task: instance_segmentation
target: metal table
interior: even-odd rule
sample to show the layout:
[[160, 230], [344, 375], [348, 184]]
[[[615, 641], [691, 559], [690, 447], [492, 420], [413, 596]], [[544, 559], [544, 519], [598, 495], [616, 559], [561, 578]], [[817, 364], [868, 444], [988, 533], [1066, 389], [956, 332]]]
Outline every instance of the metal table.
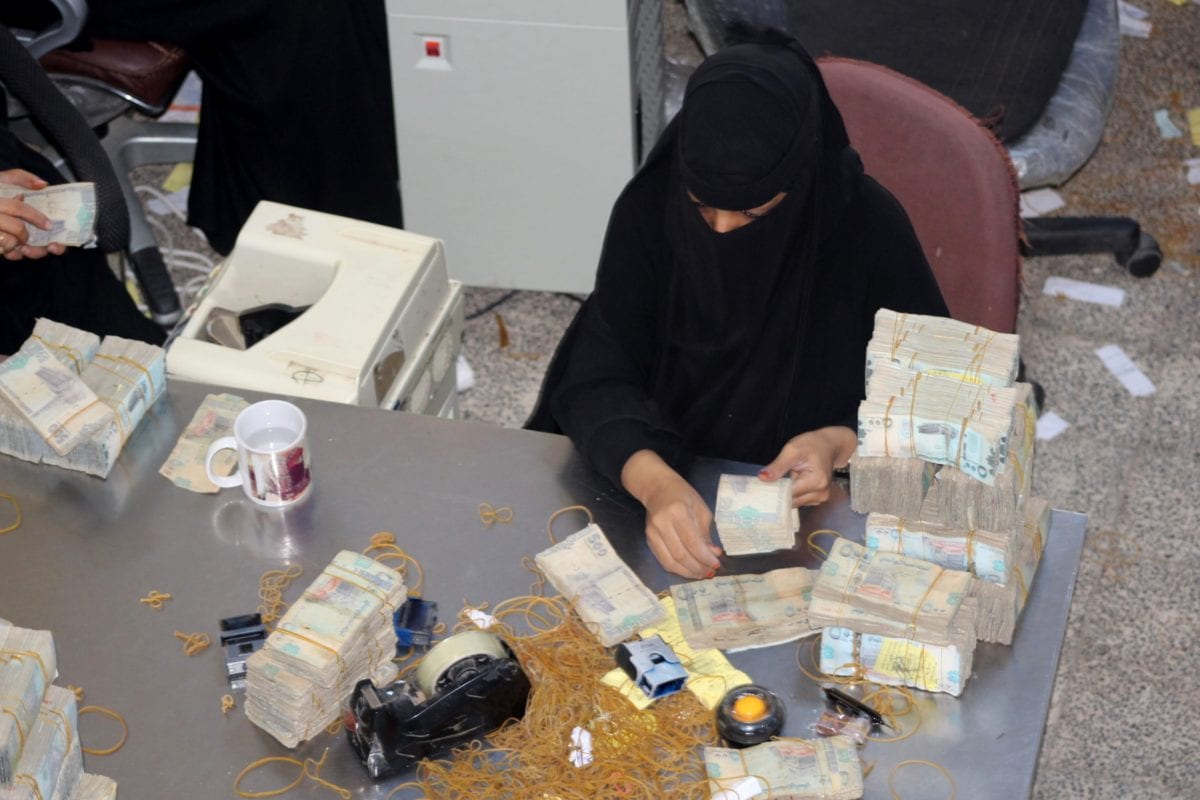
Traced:
[[[53, 630], [62, 685], [84, 686], [87, 702], [119, 710], [129, 722], [129, 741], [115, 756], [85, 758], [87, 770], [116, 778], [122, 799], [169, 797], [185, 800], [233, 797], [232, 778], [253, 759], [290, 753], [236, 711], [223, 717], [219, 698], [228, 692], [219, 646], [189, 659], [172, 632], [208, 631], [216, 643], [219, 619], [255, 609], [260, 574], [290, 561], [306, 571], [287, 595], [292, 598], [342, 549], [362, 550], [374, 532], [388, 530], [425, 568], [424, 596], [439, 603], [442, 619], [452, 619], [464, 600], [494, 602], [529, 592], [530, 577], [520, 560], [547, 547], [546, 519], [563, 505], [586, 504], [631, 567], [657, 592], [680, 580], [661, 569], [644, 543], [641, 509], [585, 467], [564, 437], [313, 401], [296, 401], [308, 412], [315, 487], [303, 504], [285, 511], [260, 509], [235, 488], [206, 496], [176, 488], [156, 473], [209, 388], [176, 381], [139, 428], [107, 480], [0, 457], [0, 490], [18, 498], [25, 516], [20, 529], [0, 538], [0, 615], [21, 626]], [[980, 800], [1029, 796], [1083, 542], [1085, 516], [1055, 510], [1042, 564], [1012, 648], [981, 644], [963, 698], [919, 694], [924, 720], [919, 734], [896, 744], [870, 743], [863, 753], [877, 764], [866, 782], [866, 798], [887, 797], [887, 771], [903, 759], [931, 759], [951, 770], [961, 797]], [[797, 644], [732, 654], [731, 661], [788, 702], [786, 736], [805, 736], [822, 703], [820, 689], [796, 670]], [[343, 737], [321, 735], [290, 754], [302, 759], [332, 749], [321, 775], [365, 798], [383, 798], [397, 781], [372, 786]], [[830, 527], [861, 538], [863, 523], [841, 492], [822, 507], [802, 512], [804, 531]], [[814, 563], [801, 545], [788, 553], [725, 559], [723, 572], [734, 574]], [[896, 785], [905, 797], [945, 797], [939, 777], [917, 767], [898, 773]], [[698, 463], [690, 478], [711, 503], [720, 471], [754, 471], [749, 465], [715, 461]], [[80, 724], [88, 746], [105, 748], [117, 735], [116, 724], [89, 714]], [[275, 764], [261, 769], [245, 789], [286, 785], [297, 768]], [[481, 501], [515, 509], [513, 524], [483, 527], [476, 509]], [[138, 603], [152, 588], [174, 595], [161, 612]], [[330, 797], [328, 791], [306, 781], [288, 797]], [[559, 539], [575, 528], [572, 519], [555, 523]], [[12, 518], [5, 504], [0, 504], [0, 527]]]

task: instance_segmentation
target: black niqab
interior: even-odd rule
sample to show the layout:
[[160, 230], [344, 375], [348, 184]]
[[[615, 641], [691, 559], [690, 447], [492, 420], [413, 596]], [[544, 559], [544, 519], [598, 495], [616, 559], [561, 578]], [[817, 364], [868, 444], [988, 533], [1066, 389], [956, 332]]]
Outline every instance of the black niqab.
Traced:
[[[709, 58], [689, 80], [673, 152], [661, 154], [676, 160], [668, 193], [666, 232], [675, 260], [668, 291], [662, 342], [651, 393], [699, 451], [742, 460], [758, 460], [787, 440], [787, 403], [802, 377], [798, 375], [817, 250], [823, 233], [838, 217], [861, 168], [813, 61], [798, 46], [738, 45]], [[786, 197], [763, 217], [723, 234], [710, 228], [687, 195], [688, 191], [707, 205], [728, 210], [755, 208], [784, 191]]]

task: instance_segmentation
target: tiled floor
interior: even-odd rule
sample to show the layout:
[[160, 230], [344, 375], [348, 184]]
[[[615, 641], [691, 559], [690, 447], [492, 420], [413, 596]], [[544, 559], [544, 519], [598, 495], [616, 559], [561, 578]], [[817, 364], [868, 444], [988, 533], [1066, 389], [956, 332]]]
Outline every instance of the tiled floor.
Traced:
[[[1190, 659], [1200, 627], [1200, 505], [1194, 495], [1200, 459], [1200, 316], [1197, 302], [1200, 277], [1200, 188], [1184, 181], [1182, 159], [1200, 156], [1189, 138], [1162, 140], [1152, 120], [1153, 109], [1166, 108], [1182, 127], [1184, 110], [1200, 106], [1200, 5], [1143, 0], [1155, 29], [1149, 41], [1125, 38], [1118, 89], [1104, 142], [1087, 166], [1060, 190], [1069, 204], [1062, 213], [1133, 214], [1162, 241], [1169, 264], [1148, 280], [1130, 277], [1104, 255], [1028, 259], [1018, 332], [1029, 374], [1047, 389], [1047, 405], [1071, 424], [1058, 438], [1038, 444], [1034, 489], [1057, 507], [1089, 513], [1089, 540], [1078, 580], [1034, 794], [1040, 800], [1071, 798], [1200, 798], [1191, 724], [1200, 714], [1200, 681]], [[463, 350], [475, 374], [475, 386], [459, 397], [464, 418], [519, 427], [534, 403], [542, 374], [558, 339], [579, 304], [573, 297], [522, 292], [467, 322]], [[1052, 274], [1122, 287], [1128, 295], [1122, 307], [1111, 308], [1042, 295], [1043, 283]], [[1156, 385], [1155, 394], [1135, 398], [1103, 367], [1094, 350], [1117, 343]], [[467, 314], [482, 310], [507, 294], [500, 290], [468, 288]], [[666, 6], [678, 31], [678, 5], [672, 0]], [[673, 42], [673, 57], [687, 57], [687, 47]], [[509, 344], [500, 348], [500, 318]]]

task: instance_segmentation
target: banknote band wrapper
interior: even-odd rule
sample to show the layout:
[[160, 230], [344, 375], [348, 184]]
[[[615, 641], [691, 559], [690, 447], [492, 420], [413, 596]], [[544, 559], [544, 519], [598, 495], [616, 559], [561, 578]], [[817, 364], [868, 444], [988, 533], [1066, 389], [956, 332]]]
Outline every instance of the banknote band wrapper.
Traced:
[[423, 657], [411, 683], [400, 679], [385, 687], [376, 687], [369, 678], [359, 682], [352, 693], [345, 719], [349, 741], [372, 779], [380, 779], [410, 769], [423, 759], [435, 757], [462, 743], [483, 737], [509, 719], [520, 719], [525, 711], [531, 684], [509, 647], [495, 635], [480, 631], [464, 631], [439, 642]]
[[765, 742], [781, 733], [785, 720], [785, 707], [775, 694], [764, 687], [754, 684], [733, 688], [722, 699], [716, 710], [716, 725], [718, 734], [731, 748], [745, 748]]
[[657, 634], [649, 637], [618, 644], [614, 652], [615, 661], [637, 687], [651, 699], [658, 699], [682, 690], [687, 679], [687, 673], [673, 649]]
[[464, 321], [462, 283], [449, 279], [441, 240], [394, 228], [262, 200], [242, 226], [231, 254], [213, 274], [200, 300], [167, 346], [167, 375], [212, 385], [452, 417], [457, 399], [455, 369]]

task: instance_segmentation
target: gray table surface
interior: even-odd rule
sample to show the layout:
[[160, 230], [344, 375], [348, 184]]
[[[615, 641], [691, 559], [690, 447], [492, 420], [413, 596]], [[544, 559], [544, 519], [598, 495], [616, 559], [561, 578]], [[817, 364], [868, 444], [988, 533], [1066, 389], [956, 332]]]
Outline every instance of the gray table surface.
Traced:
[[[287, 597], [292, 598], [342, 549], [362, 550], [375, 531], [391, 531], [425, 569], [424, 597], [439, 602], [441, 618], [451, 620], [465, 600], [495, 602], [529, 592], [530, 578], [520, 559], [547, 547], [546, 519], [561, 506], [584, 503], [627, 561], [656, 592], [680, 580], [661, 570], [643, 541], [641, 509], [585, 467], [565, 437], [306, 400], [315, 487], [303, 504], [285, 511], [259, 509], [236, 488], [205, 496], [176, 488], [156, 472], [208, 390], [176, 381], [130, 440], [107, 481], [0, 456], [0, 490], [18, 498], [25, 516], [21, 528], [0, 538], [0, 615], [21, 626], [53, 630], [62, 685], [84, 686], [87, 702], [119, 710], [129, 722], [129, 741], [112, 757], [86, 756], [86, 769], [117, 779], [122, 800], [168, 797], [184, 800], [233, 797], [232, 780], [245, 765], [262, 756], [289, 754], [271, 737], [247, 721], [240, 709], [223, 717], [219, 698], [228, 691], [218, 646], [190, 659], [172, 632], [207, 631], [217, 640], [218, 619], [254, 610], [260, 574], [291, 561], [306, 571]], [[979, 644], [972, 676], [961, 698], [920, 694], [924, 721], [917, 735], [895, 744], [870, 743], [863, 756], [877, 764], [866, 782], [866, 798], [888, 798], [887, 773], [901, 759], [929, 759], [951, 770], [960, 798], [1009, 800], [1030, 794], [1084, 537], [1085, 516], [1055, 510], [1042, 564], [1012, 648]], [[795, 668], [797, 643], [733, 654], [730, 661], [787, 700], [786, 735], [805, 737], [822, 704], [819, 688]], [[372, 786], [343, 737], [320, 736], [290, 754], [302, 758], [331, 750], [323, 777], [353, 789], [355, 797], [384, 798], [395, 781]], [[832, 528], [861, 539], [863, 523], [840, 491], [826, 505], [803, 512], [803, 529]], [[802, 546], [782, 554], [724, 559], [723, 573], [734, 574], [815, 563]], [[945, 798], [941, 778], [919, 766], [899, 772], [895, 786], [905, 798]], [[752, 472], [753, 466], [728, 462], [702, 462], [689, 477], [710, 503], [721, 471]], [[117, 725], [90, 714], [80, 723], [85, 743], [102, 748], [115, 739]], [[271, 764], [242, 788], [261, 789], [290, 783], [297, 768]], [[484, 528], [476, 507], [484, 501], [514, 508], [514, 523]], [[174, 597], [161, 612], [137, 602], [153, 588]], [[329, 792], [307, 781], [288, 797], [330, 797]], [[562, 518], [555, 523], [560, 538], [578, 526]], [[0, 527], [12, 514], [0, 503]]]

